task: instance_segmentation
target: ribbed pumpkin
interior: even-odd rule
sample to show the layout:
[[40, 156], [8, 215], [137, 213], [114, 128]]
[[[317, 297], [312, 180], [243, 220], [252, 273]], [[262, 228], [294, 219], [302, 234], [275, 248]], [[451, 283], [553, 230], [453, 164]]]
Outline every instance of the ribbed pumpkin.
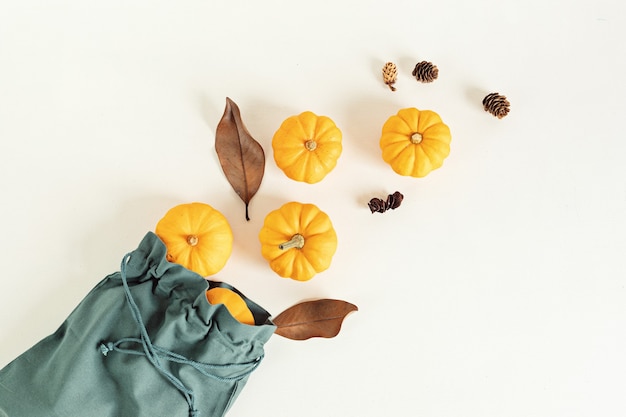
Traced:
[[317, 273], [328, 269], [337, 247], [337, 236], [329, 216], [313, 204], [305, 204], [297, 202], [289, 202], [277, 210], [270, 212], [266, 217], [262, 228], [259, 234], [262, 255], [268, 261], [272, 270], [282, 277], [289, 278], [299, 281], [306, 281], [310, 279]]
[[176, 206], [169, 210], [157, 224], [155, 232], [164, 243], [167, 249], [167, 261], [178, 263], [191, 270], [203, 276], [213, 275], [224, 267], [232, 252], [233, 242], [233, 234], [227, 219], [217, 210], [207, 204], [195, 202]]
[[430, 110], [419, 110], [415, 108], [401, 109], [396, 115], [390, 117], [383, 126], [380, 142], [383, 160], [392, 166], [394, 171], [400, 175], [416, 177], [424, 177], [433, 170], [442, 166], [444, 160], [450, 153], [451, 132], [448, 126], [444, 124], [438, 114]]
[[322, 180], [329, 172], [333, 170], [342, 151], [342, 134], [335, 124], [329, 117], [316, 115], [308, 110], [296, 116], [292, 116], [286, 119], [275, 133], [272, 140], [272, 144], [274, 159], [278, 167], [290, 178], [294, 180], [309, 183], [316, 183]]

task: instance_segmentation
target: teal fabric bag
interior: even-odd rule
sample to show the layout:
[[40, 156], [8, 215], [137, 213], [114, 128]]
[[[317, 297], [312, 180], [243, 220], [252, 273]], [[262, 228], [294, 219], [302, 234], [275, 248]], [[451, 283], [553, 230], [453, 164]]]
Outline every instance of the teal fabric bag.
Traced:
[[244, 297], [255, 318], [255, 326], [238, 323], [223, 305], [210, 305], [204, 293], [210, 285], [231, 287], [226, 284], [209, 281], [181, 266], [167, 261], [165, 244], [154, 234], [148, 232], [137, 249], [124, 257], [120, 271], [106, 277], [86, 296], [55, 333], [44, 339], [0, 370], [0, 417], [223, 417], [264, 356], [264, 345], [275, 331], [268, 312]]

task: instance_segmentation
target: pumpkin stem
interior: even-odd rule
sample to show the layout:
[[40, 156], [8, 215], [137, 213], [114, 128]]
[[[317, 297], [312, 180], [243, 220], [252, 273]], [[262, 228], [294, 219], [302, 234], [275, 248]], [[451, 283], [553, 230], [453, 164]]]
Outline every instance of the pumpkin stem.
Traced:
[[305, 241], [304, 237], [300, 234], [295, 234], [290, 240], [281, 244], [278, 245], [279, 249], [284, 250], [288, 249], [293, 248], [301, 249], [304, 245]]
[[423, 139], [422, 135], [418, 132], [416, 132], [411, 135], [410, 139], [413, 144], [417, 144], [421, 143]]
[[189, 235], [187, 238], [187, 243], [191, 246], [195, 246], [197, 245], [199, 240], [197, 235]]
[[305, 142], [305, 146], [307, 150], [312, 151], [316, 149], [317, 145], [317, 143], [313, 140], [308, 140]]

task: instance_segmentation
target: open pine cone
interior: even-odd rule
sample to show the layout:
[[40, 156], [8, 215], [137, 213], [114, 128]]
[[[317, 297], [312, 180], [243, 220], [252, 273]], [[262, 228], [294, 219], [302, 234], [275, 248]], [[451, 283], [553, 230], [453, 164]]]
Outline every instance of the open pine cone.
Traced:
[[438, 75], [438, 70], [437, 66], [431, 63], [432, 62], [424, 61], [417, 63], [412, 73], [413, 77], [414, 75], [419, 82], [429, 83], [437, 79]]
[[509, 113], [510, 109], [510, 104], [506, 97], [497, 93], [490, 93], [484, 98], [482, 102], [484, 107], [484, 110], [490, 113], [496, 117], [500, 119], [504, 117]]

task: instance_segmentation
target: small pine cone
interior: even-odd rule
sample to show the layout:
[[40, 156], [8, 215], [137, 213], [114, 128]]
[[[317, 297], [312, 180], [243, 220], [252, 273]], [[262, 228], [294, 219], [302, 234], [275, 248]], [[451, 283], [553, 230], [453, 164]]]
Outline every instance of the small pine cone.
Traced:
[[437, 66], [431, 63], [432, 62], [423, 61], [418, 63], [417, 63], [412, 73], [412, 75], [416, 77], [417, 81], [423, 82], [425, 83], [429, 83], [437, 79], [438, 75], [438, 70]]
[[506, 97], [497, 93], [490, 93], [484, 98], [482, 102], [484, 107], [484, 110], [490, 113], [496, 117], [500, 119], [504, 117], [509, 113], [510, 109], [510, 104]]
[[395, 64], [391, 62], [387, 62], [382, 70], [383, 78], [385, 84], [389, 86], [392, 91], [396, 91], [396, 88], [392, 85], [396, 82], [397, 76], [397, 68]]

